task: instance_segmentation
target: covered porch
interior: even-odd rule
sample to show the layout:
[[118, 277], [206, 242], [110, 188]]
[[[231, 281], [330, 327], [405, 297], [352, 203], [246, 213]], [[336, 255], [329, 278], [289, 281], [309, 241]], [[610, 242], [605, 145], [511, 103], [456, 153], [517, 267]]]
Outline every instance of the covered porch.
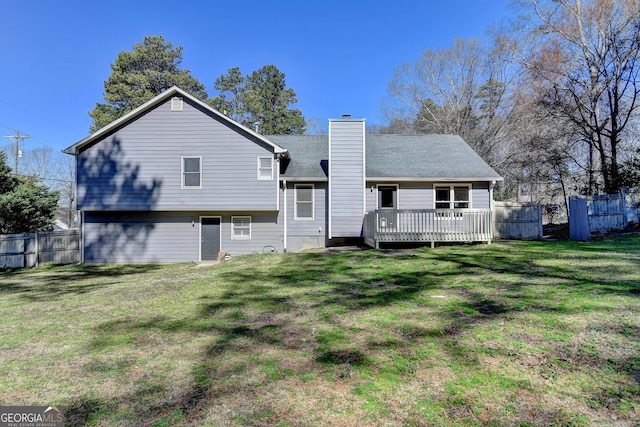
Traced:
[[363, 237], [366, 244], [372, 247], [379, 248], [381, 243], [431, 243], [432, 248], [438, 242], [490, 242], [493, 236], [492, 217], [490, 210], [473, 209], [377, 209], [366, 213], [363, 222]]

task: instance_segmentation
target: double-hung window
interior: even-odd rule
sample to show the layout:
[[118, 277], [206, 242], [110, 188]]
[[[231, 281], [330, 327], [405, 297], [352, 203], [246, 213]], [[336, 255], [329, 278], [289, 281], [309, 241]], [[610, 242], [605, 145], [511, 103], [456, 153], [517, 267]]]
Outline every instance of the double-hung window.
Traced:
[[232, 233], [231, 238], [234, 240], [251, 240], [251, 216], [232, 216]]
[[294, 218], [297, 220], [314, 220], [314, 184], [297, 184], [294, 186], [295, 192], [295, 207]]
[[190, 188], [194, 189], [201, 188], [202, 181], [201, 178], [201, 157], [182, 157], [182, 188]]
[[258, 157], [258, 180], [273, 180], [273, 157]]
[[435, 199], [435, 209], [465, 209], [471, 207], [471, 186], [466, 184], [450, 185], [442, 185], [438, 184], [434, 185]]

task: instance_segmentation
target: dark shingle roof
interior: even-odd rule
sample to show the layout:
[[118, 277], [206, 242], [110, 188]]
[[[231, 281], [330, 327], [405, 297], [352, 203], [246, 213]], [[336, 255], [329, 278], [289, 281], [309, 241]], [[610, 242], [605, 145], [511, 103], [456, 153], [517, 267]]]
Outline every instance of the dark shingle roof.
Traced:
[[[496, 172], [459, 136], [449, 135], [366, 135], [366, 178], [399, 178], [429, 180], [501, 180], [500, 175]], [[320, 162], [328, 159], [328, 135], [306, 136], [281, 135], [266, 137], [271, 141], [288, 150], [291, 157], [291, 161], [283, 176], [291, 178], [326, 178]]]
[[269, 140], [283, 148], [288, 149], [290, 160], [285, 172], [282, 176], [288, 178], [326, 178], [327, 176], [321, 165], [322, 160], [328, 160], [328, 135], [276, 135], [274, 136], [266, 136]]

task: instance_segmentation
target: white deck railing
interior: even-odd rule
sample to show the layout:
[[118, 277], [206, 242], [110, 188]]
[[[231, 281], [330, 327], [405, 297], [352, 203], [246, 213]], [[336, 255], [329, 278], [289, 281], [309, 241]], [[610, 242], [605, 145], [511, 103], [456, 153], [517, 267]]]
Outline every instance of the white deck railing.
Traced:
[[389, 209], [379, 209], [365, 213], [363, 225], [363, 235], [365, 243], [373, 247], [379, 247], [379, 243], [413, 243], [428, 242], [432, 243], [439, 242], [490, 242], [493, 236], [491, 210], [465, 209], [405, 209], [401, 210]]

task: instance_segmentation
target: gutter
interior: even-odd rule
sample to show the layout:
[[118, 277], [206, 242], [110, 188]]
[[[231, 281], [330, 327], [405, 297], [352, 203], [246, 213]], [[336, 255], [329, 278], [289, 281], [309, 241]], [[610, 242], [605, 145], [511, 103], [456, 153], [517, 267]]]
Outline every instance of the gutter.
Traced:
[[478, 177], [456, 178], [428, 177], [367, 177], [366, 180], [370, 182], [435, 182], [439, 183], [452, 182], [462, 182], [466, 183], [471, 182], [486, 181], [490, 182], [503, 181], [505, 178], [492, 176], [494, 177]]

